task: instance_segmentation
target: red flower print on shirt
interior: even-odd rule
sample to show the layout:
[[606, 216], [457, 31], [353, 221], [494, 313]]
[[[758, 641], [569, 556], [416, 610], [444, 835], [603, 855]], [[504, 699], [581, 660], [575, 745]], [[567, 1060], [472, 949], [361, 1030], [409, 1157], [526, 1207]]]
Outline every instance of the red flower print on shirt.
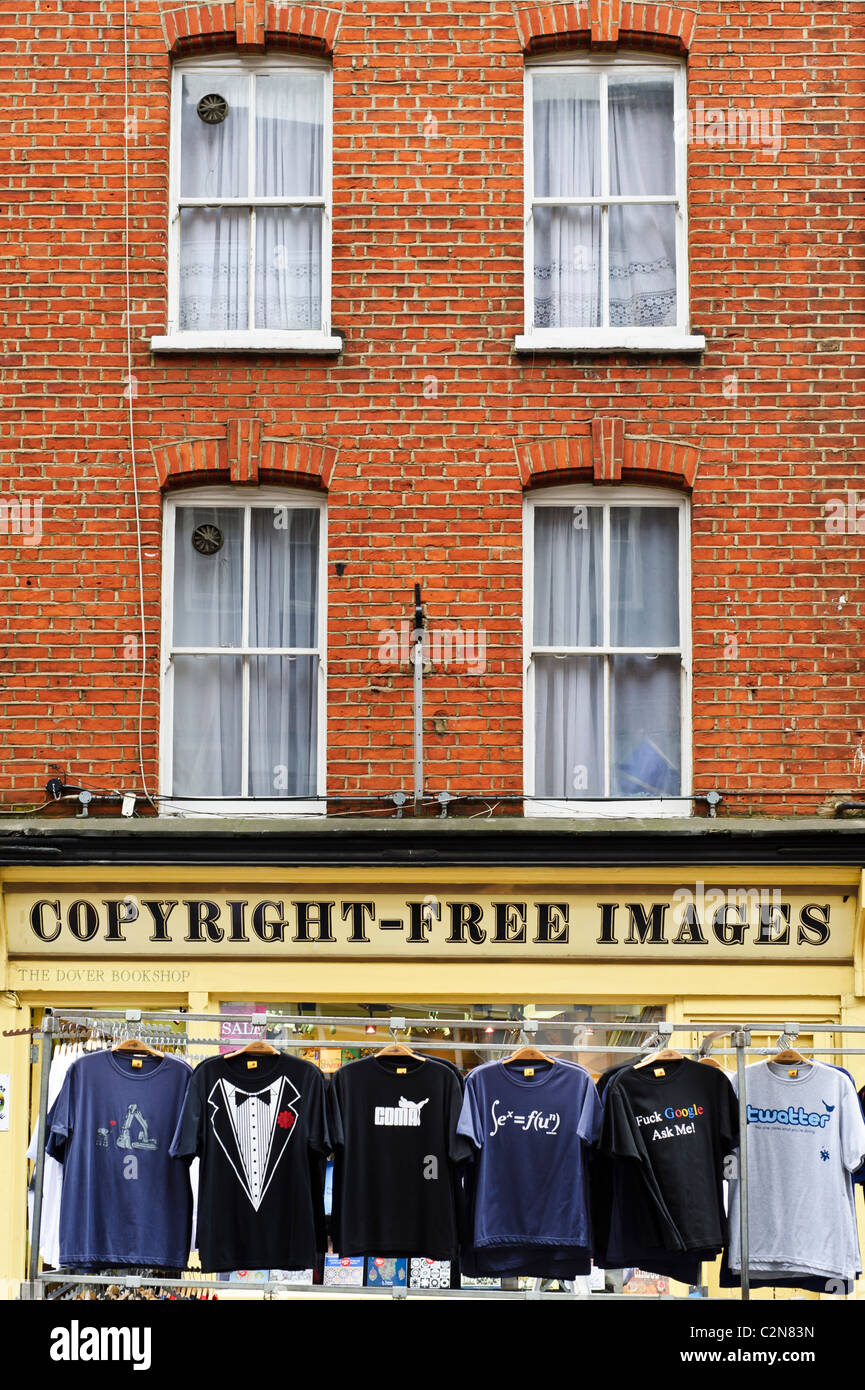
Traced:
[[284, 1129], [290, 1129], [293, 1125], [295, 1121], [295, 1117], [291, 1111], [283, 1110], [277, 1115], [277, 1122], [280, 1127]]

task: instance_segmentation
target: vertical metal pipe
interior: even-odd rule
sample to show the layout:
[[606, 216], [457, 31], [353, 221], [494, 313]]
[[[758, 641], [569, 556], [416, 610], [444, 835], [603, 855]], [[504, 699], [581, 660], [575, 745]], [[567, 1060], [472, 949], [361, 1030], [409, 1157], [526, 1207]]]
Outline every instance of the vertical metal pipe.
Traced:
[[747, 1302], [750, 1298], [749, 1259], [747, 1120], [746, 1084], [745, 1073], [745, 1050], [750, 1041], [750, 1033], [743, 1028], [734, 1033], [733, 1039], [736, 1049], [737, 1082], [740, 1137], [739, 1148], [739, 1182], [740, 1274], [741, 1299]]
[[49, 1086], [54, 1018], [50, 1011], [45, 1011], [40, 1038], [41, 1057], [40, 1090], [37, 1137], [37, 1148], [34, 1193], [33, 1218], [31, 1227], [28, 1269], [28, 1277], [32, 1284], [38, 1275], [43, 1197], [45, 1146], [47, 1122]]
[[414, 808], [418, 810], [423, 797], [423, 677], [424, 653], [424, 617], [419, 583], [414, 585], [415, 608], [413, 638], [413, 658], [414, 662], [413, 683], [413, 713], [414, 723], [413, 756]]
[[423, 795], [423, 634], [422, 631], [416, 639], [413, 650], [414, 657], [413, 694], [414, 730], [413, 752], [414, 807], [418, 809]]

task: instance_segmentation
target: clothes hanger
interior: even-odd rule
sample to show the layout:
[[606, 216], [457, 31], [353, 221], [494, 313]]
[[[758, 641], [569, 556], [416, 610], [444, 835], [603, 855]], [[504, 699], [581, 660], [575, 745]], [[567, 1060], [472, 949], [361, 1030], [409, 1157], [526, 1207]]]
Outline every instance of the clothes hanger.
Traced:
[[162, 1059], [164, 1054], [160, 1052], [141, 1039], [135, 1038], [126, 1038], [111, 1049], [115, 1053], [143, 1053], [150, 1056]]
[[264, 1039], [258, 1038], [248, 1043], [243, 1047], [225, 1054], [229, 1058], [237, 1057], [245, 1055], [279, 1055], [279, 1050]]
[[794, 1048], [788, 1047], [781, 1050], [775, 1055], [769, 1059], [772, 1063], [787, 1064], [800, 1064], [811, 1065], [808, 1059], [804, 1057]]
[[378, 1051], [375, 1055], [379, 1057], [386, 1056], [403, 1056], [422, 1060], [417, 1053], [413, 1052], [407, 1045], [394, 1041]]
[[504, 1060], [504, 1065], [510, 1065], [515, 1062], [534, 1061], [538, 1061], [553, 1064], [554, 1059], [548, 1056], [538, 1049], [530, 1045], [525, 1045], [516, 1050], [512, 1055]]
[[378, 1051], [375, 1055], [379, 1057], [384, 1056], [401, 1056], [415, 1059], [423, 1062], [425, 1059], [411, 1049], [407, 1044], [399, 1042], [396, 1036], [396, 1031], [392, 1025], [391, 1030], [392, 1041], [386, 1046]]
[[654, 1038], [648, 1041], [650, 1048], [653, 1040], [662, 1044], [660, 1048], [650, 1052], [644, 1057], [637, 1061], [632, 1069], [639, 1069], [656, 1062], [673, 1061], [680, 1061], [684, 1060], [683, 1054], [669, 1046], [669, 1041], [673, 1028], [673, 1024], [659, 1023], [657, 1033]]
[[777, 1046], [779, 1050], [769, 1061], [785, 1065], [793, 1064], [813, 1065], [795, 1049], [791, 1045], [796, 1039], [798, 1035], [798, 1027], [789, 1023], [779, 1037]]
[[706, 1035], [701, 1044], [700, 1051], [697, 1062], [709, 1065], [718, 1070], [725, 1071], [724, 1067], [715, 1057], [711, 1056], [709, 1050], [713, 1042], [718, 1038], [730, 1036], [727, 1030], [717, 1030]]
[[684, 1060], [683, 1054], [676, 1050], [671, 1048], [664, 1048], [651, 1053], [634, 1064], [634, 1069], [639, 1069], [654, 1063], [677, 1060], [678, 1061]]

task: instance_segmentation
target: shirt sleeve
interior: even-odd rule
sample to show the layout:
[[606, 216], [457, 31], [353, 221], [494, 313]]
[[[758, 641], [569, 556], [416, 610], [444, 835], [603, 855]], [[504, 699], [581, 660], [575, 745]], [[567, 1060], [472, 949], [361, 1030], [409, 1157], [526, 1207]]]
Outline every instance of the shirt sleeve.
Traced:
[[74, 1066], [69, 1069], [58, 1096], [47, 1117], [46, 1128], [46, 1153], [61, 1163], [64, 1162], [68, 1140], [72, 1137], [74, 1126], [74, 1114], [76, 1083], [76, 1071]]
[[343, 1149], [345, 1142], [345, 1112], [346, 1101], [344, 1093], [345, 1089], [342, 1068], [331, 1077], [328, 1089], [327, 1101], [328, 1107], [328, 1120], [334, 1153], [338, 1149]]
[[458, 1134], [463, 1136], [473, 1144], [475, 1148], [481, 1149], [484, 1143], [483, 1126], [480, 1110], [480, 1099], [477, 1093], [479, 1088], [475, 1076], [470, 1074], [467, 1080], [461, 1108], [456, 1127]]
[[344, 1136], [341, 1111], [338, 1103], [334, 1076], [326, 1077], [325, 1086], [325, 1101], [326, 1119], [330, 1142], [331, 1153], [344, 1145]]
[[447, 1084], [445, 1099], [445, 1120], [447, 1128], [449, 1158], [454, 1162], [461, 1163], [472, 1157], [474, 1151], [470, 1136], [465, 1135], [460, 1129], [464, 1099], [458, 1080], [454, 1074], [446, 1072]]
[[644, 1147], [637, 1142], [634, 1131], [636, 1127], [632, 1108], [626, 1098], [621, 1084], [614, 1079], [608, 1087], [605, 1093], [600, 1135], [600, 1144], [603, 1152], [614, 1156], [641, 1160], [645, 1157]]
[[193, 1075], [188, 1087], [183, 1107], [169, 1151], [171, 1157], [180, 1158], [191, 1158], [202, 1153], [203, 1146], [203, 1130], [204, 1108], [202, 1102], [202, 1094], [204, 1075], [201, 1069], [197, 1069]]
[[587, 1076], [587, 1083], [583, 1097], [577, 1129], [578, 1136], [585, 1142], [592, 1145], [597, 1143], [600, 1133], [602, 1113], [602, 1105], [594, 1082]]
[[723, 1084], [719, 1108], [719, 1135], [723, 1157], [738, 1149], [740, 1141], [740, 1132], [738, 1098], [737, 1092], [728, 1077], [719, 1072], [718, 1075]]
[[853, 1172], [859, 1167], [865, 1157], [865, 1125], [858, 1096], [853, 1083], [842, 1075], [839, 1102], [840, 1114], [840, 1128], [842, 1160], [848, 1171]]
[[309, 1147], [318, 1154], [325, 1156], [331, 1152], [333, 1147], [328, 1104], [328, 1094], [324, 1078], [321, 1072], [310, 1064], [313, 1074], [311, 1081], [311, 1099], [308, 1139]]

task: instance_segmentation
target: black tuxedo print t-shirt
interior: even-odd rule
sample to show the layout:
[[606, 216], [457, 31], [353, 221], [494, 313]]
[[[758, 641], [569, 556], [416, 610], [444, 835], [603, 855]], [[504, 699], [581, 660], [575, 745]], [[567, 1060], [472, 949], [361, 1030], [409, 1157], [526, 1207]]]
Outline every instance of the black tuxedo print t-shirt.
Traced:
[[317, 1158], [330, 1152], [331, 1142], [326, 1115], [324, 1079], [316, 1067], [293, 1056], [217, 1057], [203, 1062], [194, 1072], [171, 1152], [177, 1158], [200, 1156], [197, 1241], [202, 1268], [209, 1273], [245, 1268], [307, 1268], [313, 1266], [322, 1243], [321, 1185], [317, 1178]]
[[456, 1132], [463, 1097], [455, 1074], [433, 1060], [398, 1056], [365, 1058], [342, 1067], [333, 1078], [331, 1092], [342, 1131], [342, 1143], [335, 1149], [334, 1198], [334, 1248], [340, 1255], [405, 1256], [413, 1254], [444, 1259], [454, 1258], [458, 1246], [453, 1166], [471, 1154], [470, 1144]]

